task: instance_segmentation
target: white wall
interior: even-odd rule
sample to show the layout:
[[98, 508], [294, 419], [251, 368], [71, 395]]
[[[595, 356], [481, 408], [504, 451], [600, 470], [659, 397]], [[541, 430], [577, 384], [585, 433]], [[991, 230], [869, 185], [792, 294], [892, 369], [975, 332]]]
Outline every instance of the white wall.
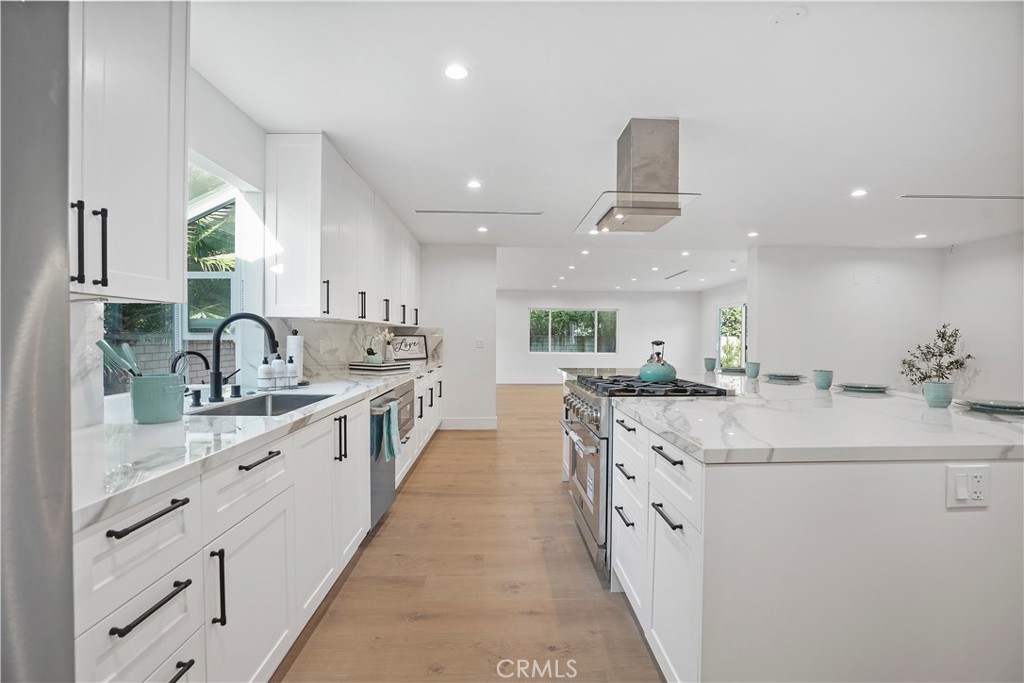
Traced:
[[[497, 375], [499, 383], [556, 383], [561, 381], [557, 367], [611, 367], [638, 368], [646, 361], [651, 351], [650, 342], [655, 339], [666, 341], [665, 358], [681, 373], [702, 371], [698, 341], [700, 318], [697, 293], [550, 292], [542, 291], [503, 290], [498, 292], [498, 310], [497, 321], [498, 343]], [[529, 308], [617, 309], [617, 352], [613, 354], [583, 353], [530, 353], [529, 348]]]
[[189, 76], [189, 117], [188, 140], [190, 149], [202, 157], [210, 169], [245, 190], [263, 190], [265, 186], [265, 131], [193, 68]]
[[855, 249], [770, 247], [751, 250], [749, 261], [756, 262], [747, 282], [752, 295], [748, 312], [750, 327], [748, 359], [761, 362], [761, 372], [798, 372], [809, 375], [813, 368], [835, 369], [835, 381], [888, 383], [893, 386], [906, 387], [905, 379], [898, 375], [899, 363], [909, 348], [931, 339], [940, 320], [942, 253], [938, 250]]
[[[455, 246], [426, 244], [421, 246], [421, 319], [425, 325], [443, 328], [445, 397], [442, 429], [495, 429], [497, 424], [495, 373], [496, 286], [497, 270], [496, 248], [492, 246]], [[482, 340], [482, 348], [477, 348], [477, 340]]]
[[963, 334], [965, 350], [977, 358], [968, 365], [968, 370], [957, 387], [956, 395], [981, 399], [994, 398], [1024, 400], [1024, 264], [1024, 234], [1017, 234], [956, 246], [942, 255], [941, 321], [960, 329]]
[[702, 291], [699, 295], [700, 319], [700, 332], [698, 353], [702, 357], [718, 357], [718, 308], [747, 303], [747, 284], [745, 280]]

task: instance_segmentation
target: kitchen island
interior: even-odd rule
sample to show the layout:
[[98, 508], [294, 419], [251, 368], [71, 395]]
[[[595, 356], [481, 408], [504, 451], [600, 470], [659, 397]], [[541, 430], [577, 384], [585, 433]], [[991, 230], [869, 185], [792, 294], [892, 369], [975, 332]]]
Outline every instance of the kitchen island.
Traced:
[[736, 395], [717, 398], [618, 398], [613, 401], [616, 421], [613, 452], [612, 587], [626, 593], [667, 680], [1020, 680], [1024, 674], [1024, 518], [1022, 469], [1024, 453], [1024, 418], [971, 412], [954, 404], [948, 409], [929, 409], [919, 395], [898, 392], [870, 395], [815, 389], [812, 383], [786, 384], [709, 373], [685, 378], [731, 389]]

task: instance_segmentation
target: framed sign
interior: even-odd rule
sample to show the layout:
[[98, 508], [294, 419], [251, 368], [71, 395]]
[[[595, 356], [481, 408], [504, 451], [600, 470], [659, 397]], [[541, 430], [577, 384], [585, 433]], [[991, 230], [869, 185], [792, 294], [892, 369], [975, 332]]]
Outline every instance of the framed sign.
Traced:
[[427, 360], [426, 335], [395, 335], [391, 342], [393, 353], [394, 361], [409, 360]]

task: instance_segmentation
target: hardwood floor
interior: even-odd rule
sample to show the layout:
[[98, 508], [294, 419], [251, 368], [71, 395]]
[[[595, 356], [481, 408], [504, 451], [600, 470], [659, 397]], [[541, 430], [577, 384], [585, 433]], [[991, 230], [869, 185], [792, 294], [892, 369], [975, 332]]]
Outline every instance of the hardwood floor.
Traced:
[[[313, 621], [274, 676], [278, 681], [494, 681], [527, 679], [636, 682], [661, 680], [623, 595], [611, 593], [601, 586], [573, 520], [565, 485], [560, 480], [561, 432], [555, 420], [561, 412], [561, 392], [558, 386], [498, 386], [499, 429], [495, 432], [438, 432], [407, 479], [392, 509], [372, 538], [368, 539]], [[498, 667], [502, 660], [529, 660], [531, 675], [514, 676], [515, 665], [507, 662]], [[531, 671], [534, 659], [542, 669], [550, 661], [546, 677]]]

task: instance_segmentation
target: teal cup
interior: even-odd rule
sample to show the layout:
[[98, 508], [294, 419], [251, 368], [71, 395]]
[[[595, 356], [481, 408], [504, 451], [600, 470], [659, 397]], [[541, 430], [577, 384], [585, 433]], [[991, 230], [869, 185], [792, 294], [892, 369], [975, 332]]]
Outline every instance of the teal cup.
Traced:
[[828, 389], [831, 385], [833, 380], [833, 370], [813, 370], [813, 381], [816, 388], [822, 390]]
[[177, 374], [157, 374], [155, 375], [131, 376], [130, 391], [134, 422], [138, 424], [151, 424], [171, 422], [182, 419], [184, 404], [184, 378]]
[[760, 363], [758, 362], [747, 361], [745, 368], [745, 372], [747, 377], [752, 379], [758, 377], [760, 365]]
[[713, 357], [706, 357], [703, 359], [705, 371], [714, 371], [717, 361], [717, 359]]

